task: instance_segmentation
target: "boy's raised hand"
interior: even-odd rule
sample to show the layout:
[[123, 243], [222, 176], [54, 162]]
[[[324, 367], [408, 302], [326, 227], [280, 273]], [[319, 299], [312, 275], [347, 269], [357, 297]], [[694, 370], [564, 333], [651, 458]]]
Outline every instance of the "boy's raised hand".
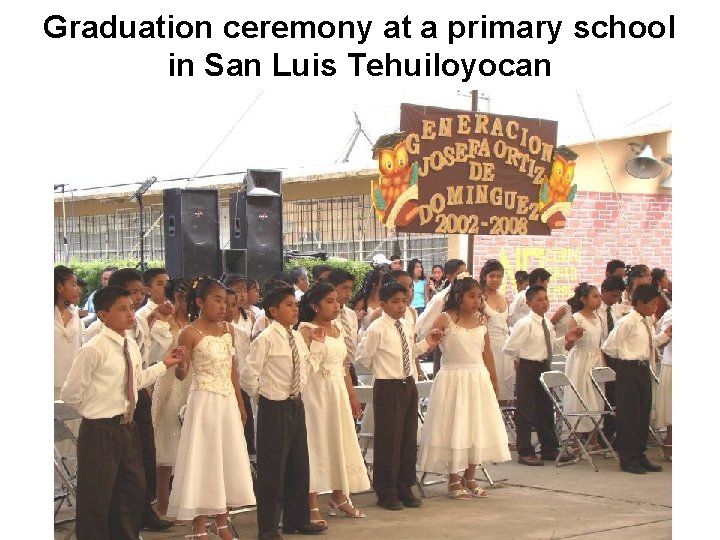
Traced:
[[584, 334], [584, 330], [583, 328], [578, 326], [574, 329], [568, 332], [565, 337], [566, 342], [570, 343], [574, 342]]
[[443, 331], [437, 328], [432, 329], [425, 339], [431, 347], [435, 347], [439, 345], [443, 338]]
[[311, 339], [317, 341], [321, 343], [324, 343], [325, 339], [325, 330], [322, 328], [318, 327], [311, 330]]
[[168, 369], [179, 364], [183, 362], [185, 355], [185, 350], [186, 350], [184, 346], [177, 346], [167, 355], [163, 362]]

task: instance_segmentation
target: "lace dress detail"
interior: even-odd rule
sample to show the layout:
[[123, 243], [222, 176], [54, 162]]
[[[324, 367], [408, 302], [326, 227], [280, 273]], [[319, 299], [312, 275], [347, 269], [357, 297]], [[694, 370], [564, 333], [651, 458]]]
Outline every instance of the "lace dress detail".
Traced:
[[199, 343], [194, 347], [192, 360], [193, 376], [191, 390], [204, 390], [226, 396], [233, 392], [231, 377], [231, 370], [234, 353], [232, 342], [232, 337], [228, 332], [219, 337], [207, 335], [202, 337]]

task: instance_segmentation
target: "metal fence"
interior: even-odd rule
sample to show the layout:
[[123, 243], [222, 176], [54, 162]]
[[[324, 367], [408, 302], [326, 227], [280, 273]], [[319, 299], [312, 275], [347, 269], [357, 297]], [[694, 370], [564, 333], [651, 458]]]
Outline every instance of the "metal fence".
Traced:
[[[396, 234], [382, 225], [376, 218], [368, 195], [359, 195], [283, 202], [283, 241], [285, 249], [304, 251], [326, 250], [330, 256], [359, 261], [369, 261], [376, 252], [389, 256], [398, 252], [406, 261], [416, 257], [422, 261], [427, 270], [434, 264], [443, 264], [447, 258], [448, 239], [446, 235], [435, 235], [404, 233]], [[68, 249], [71, 258], [85, 260], [139, 258], [139, 213], [135, 210], [119, 210], [112, 214], [75, 217], [67, 216]], [[145, 241], [145, 260], [164, 260], [162, 204], [145, 207], [144, 211]], [[230, 236], [229, 199], [220, 199], [220, 246], [229, 248]], [[60, 262], [65, 260], [62, 218], [55, 218], [55, 261]]]

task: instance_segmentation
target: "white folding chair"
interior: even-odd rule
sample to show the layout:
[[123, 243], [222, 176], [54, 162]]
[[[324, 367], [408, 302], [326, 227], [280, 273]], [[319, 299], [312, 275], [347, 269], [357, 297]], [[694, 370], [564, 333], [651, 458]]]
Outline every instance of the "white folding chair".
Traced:
[[358, 435], [359, 442], [363, 459], [369, 476], [372, 480], [370, 473], [372, 466], [367, 459], [367, 455], [369, 447], [373, 440], [374, 434], [373, 390], [373, 386], [355, 386], [355, 391], [361, 405], [365, 405], [361, 419], [359, 420]]
[[564, 372], [567, 357], [563, 354], [553, 354], [551, 362], [551, 370], [555, 370]]
[[[551, 370], [541, 374], [540, 379], [541, 384], [549, 396], [558, 415], [567, 430], [567, 436], [564, 432], [559, 436], [560, 450], [556, 459], [556, 466], [577, 463], [579, 456], [565, 463], [560, 463], [560, 457], [564, 454], [573, 455], [572, 450], [573, 446], [578, 447], [583, 455], [598, 473], [598, 469], [590, 454], [605, 454], [609, 451], [618, 461], [620, 460], [600, 428], [600, 419], [609, 413], [609, 411], [590, 411], [575, 387], [565, 374], [559, 371]], [[589, 451], [580, 439], [576, 430], [581, 420], [588, 418], [593, 422], [594, 428], [589, 437], [595, 432], [605, 441], [606, 449]], [[583, 409], [577, 412], [567, 412], [563, 410], [563, 392], [572, 391]], [[574, 425], [570, 419], [575, 419]]]

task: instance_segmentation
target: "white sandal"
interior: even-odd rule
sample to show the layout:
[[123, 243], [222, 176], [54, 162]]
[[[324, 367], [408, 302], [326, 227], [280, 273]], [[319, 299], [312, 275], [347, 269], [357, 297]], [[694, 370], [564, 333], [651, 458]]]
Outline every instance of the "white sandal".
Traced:
[[184, 537], [189, 539], [194, 538], [208, 537], [208, 533], [206, 532], [202, 532], [204, 533], [200, 533], [194, 534], [184, 535]]
[[[476, 498], [487, 498], [489, 495], [486, 490], [479, 487], [476, 480], [468, 480], [464, 478], [462, 480], [462, 484], [471, 495]], [[466, 483], [473, 482], [476, 486], [473, 488], [468, 487]]]
[[[220, 536], [218, 532], [222, 529], [228, 529], [230, 525], [218, 526], [216, 523], [215, 526], [217, 536]], [[238, 538], [234, 537], [233, 536], [233, 540], [238, 540]]]
[[[349, 497], [348, 497], [341, 503], [336, 503], [329, 498], [328, 505], [328, 514], [331, 516], [337, 516], [339, 511], [343, 515], [349, 518], [364, 518], [367, 516], [362, 512], [354, 507]], [[344, 504], [349, 504], [353, 508], [353, 512], [349, 512], [341, 508]]]
[[[467, 501], [471, 500], [471, 495], [463, 486], [462, 480], [457, 482], [449, 483], [448, 488], [448, 493], [449, 497], [455, 500], [462, 500]], [[460, 489], [452, 489], [453, 486], [460, 486]]]

